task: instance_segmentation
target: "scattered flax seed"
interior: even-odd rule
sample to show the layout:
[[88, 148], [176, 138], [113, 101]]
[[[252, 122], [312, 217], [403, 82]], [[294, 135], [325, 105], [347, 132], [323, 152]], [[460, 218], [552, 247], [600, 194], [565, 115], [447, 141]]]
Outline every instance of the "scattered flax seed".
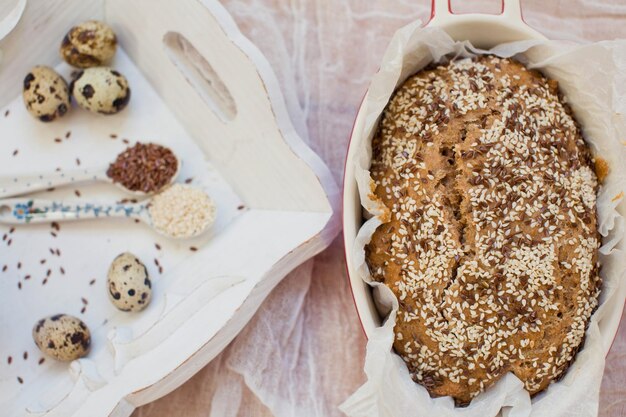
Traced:
[[51, 225], [51, 227], [57, 231], [61, 230], [60, 229], [60, 227], [59, 223], [55, 222], [52, 222]]
[[58, 235], [54, 232], [50, 232], [50, 233], [55, 239], [57, 236]]
[[81, 298], [81, 302], [86, 305], [88, 305], [88, 300], [86, 298], [82, 297]]
[[246, 207], [243, 205], [239, 205], [237, 208], [237, 210], [242, 210]]
[[12, 357], [10, 356], [8, 356], [7, 361], [8, 364], [10, 365], [12, 362]]
[[22, 377], [18, 376], [17, 379], [17, 381], [20, 383], [18, 384], [23, 384], [24, 381]]
[[158, 269], [160, 274], [164, 273], [163, 272], [163, 267], [161, 266], [160, 265]]
[[123, 198], [116, 203], [120, 204], [135, 203], [137, 203], [137, 201], [138, 200], [134, 199]]
[[38, 365], [42, 365], [45, 361], [45, 357], [44, 359], [43, 357], [39, 359], [38, 364]]
[[40, 264], [44, 264], [48, 261], [45, 259], [41, 259], [40, 262]]
[[15, 149], [12, 154], [14, 156], [16, 156], [19, 152], [19, 150], [17, 149]]
[[65, 269], [62, 267], [59, 268], [60, 273], [64, 275], [65, 273]]
[[67, 131], [65, 135], [65, 138], [68, 139], [69, 139], [71, 135], [71, 131]]
[[51, 188], [47, 188], [45, 191], [47, 192], [51, 192], [55, 190], [55, 188], [53, 187], [49, 187]]
[[155, 257], [154, 262], [157, 267], [161, 265], [160, 264], [157, 258], [156, 259]]
[[62, 139], [57, 137], [58, 138], [54, 138], [54, 142], [59, 143], [63, 142], [62, 141]]
[[108, 136], [112, 139], [117, 139], [118, 136], [115, 134], [111, 134]]
[[48, 282], [48, 278], [44, 278], [42, 282], [42, 285], [44, 285]]
[[15, 227], [11, 227], [10, 231], [9, 229], [9, 234], [11, 234], [15, 232]]
[[52, 271], [50, 270], [52, 269], [48, 269], [46, 275], [48, 278], [50, 276]]
[[17, 285], [19, 290], [23, 289], [22, 288], [22, 283], [20, 282], [19, 281]]
[[60, 172], [63, 170], [59, 167], [58, 167], [56, 168], [55, 169], [56, 172]]
[[94, 285], [96, 281], [95, 279], [92, 279], [89, 283], [90, 286]]
[[5, 241], [6, 241], [6, 240], [8, 236], [9, 235], [5, 234], [3, 235], [3, 239], [1, 240]]
[[49, 252], [53, 255], [55, 255], [55, 253], [54, 249], [50, 248], [49, 247]]
[[2, 272], [6, 272], [8, 268], [8, 265], [4, 265], [2, 269]]
[[192, 245], [189, 249], [194, 252], [195, 252], [199, 249], [197, 247], [193, 246]]
[[20, 263], [19, 261], [17, 264], [17, 269], [21, 269], [22, 265], [21, 261]]
[[9, 239], [7, 243], [7, 246], [10, 246], [12, 242], [12, 239]]
[[26, 275], [24, 278], [24, 280], [28, 280], [31, 279], [31, 275]]
[[137, 199], [135, 198], [122, 198], [119, 202], [118, 200], [118, 204], [126, 204], [131, 203], [135, 204], [137, 201]]
[[87, 307], [83, 306], [80, 311], [82, 315], [83, 314], [86, 312], [86, 308]]
[[140, 220], [138, 219], [134, 219], [135, 224], [136, 223], [140, 223]]
[[6, 110], [4, 114], [5, 117], [8, 117], [10, 113], [10, 110]]
[[193, 181], [193, 177], [189, 177], [191, 178], [187, 178], [184, 182], [185, 184], [189, 184]]
[[127, 139], [125, 138], [121, 140], [123, 141], [122, 142], [125, 144], [129, 144], [131, 142]]
[[81, 165], [81, 162], [79, 158], [76, 158], [76, 165], [79, 166]]
[[161, 246], [157, 243], [155, 243], [155, 246], [157, 250], [161, 250]]
[[59, 248], [57, 248], [55, 252], [56, 252], [56, 255], [60, 257], [61, 256], [61, 252]]
[[26, 351], [24, 351], [23, 355], [23, 359], [26, 360], [28, 359], [28, 352]]

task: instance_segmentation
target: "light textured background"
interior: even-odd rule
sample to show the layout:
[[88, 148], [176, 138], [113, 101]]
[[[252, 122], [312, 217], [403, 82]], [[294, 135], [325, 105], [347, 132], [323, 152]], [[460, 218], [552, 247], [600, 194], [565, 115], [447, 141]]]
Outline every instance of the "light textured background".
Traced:
[[[362, 364], [364, 357], [365, 342], [352, 301], [345, 271], [342, 246], [339, 238], [332, 247], [288, 276], [274, 291], [248, 326], [222, 354], [184, 385], [169, 395], [136, 411], [133, 417], [163, 417], [167, 416], [204, 417], [268, 416], [285, 417], [323, 417], [340, 415], [337, 406], [363, 382]], [[223, 0], [224, 4], [249, 38], [256, 43], [273, 65], [281, 82], [292, 118], [299, 132], [324, 159], [340, 183], [348, 139], [357, 108], [390, 38], [397, 28], [415, 19], [428, 19], [431, 0]], [[591, 41], [626, 37], [626, 0], [599, 1], [587, 0], [522, 0], [525, 17], [528, 23], [551, 38]], [[626, 321], [623, 322], [608, 359], [602, 387], [600, 416], [626, 416]], [[499, 12], [499, 0], [452, 1], [454, 11]]]

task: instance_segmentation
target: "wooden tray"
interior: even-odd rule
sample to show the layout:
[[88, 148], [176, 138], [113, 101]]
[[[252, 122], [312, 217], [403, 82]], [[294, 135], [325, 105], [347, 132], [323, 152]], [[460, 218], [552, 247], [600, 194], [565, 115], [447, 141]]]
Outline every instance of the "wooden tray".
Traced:
[[[270, 291], [291, 269], [327, 247], [339, 230], [333, 211], [338, 202], [338, 190], [326, 166], [304, 143], [291, 125], [275, 75], [261, 53], [240, 33], [230, 16], [217, 1], [115, 0], [32, 0], [15, 2], [15, 10], [0, 26], [2, 59], [0, 71], [0, 177], [29, 172], [96, 166], [108, 163], [129, 143], [149, 140], [170, 146], [183, 160], [181, 178], [206, 189], [217, 202], [219, 219], [209, 235], [193, 241], [168, 241], [144, 226], [123, 219], [62, 224], [58, 233], [45, 224], [16, 228], [0, 227], [0, 254], [0, 298], [0, 416], [128, 416], [135, 407], [158, 398], [177, 387], [213, 358], [237, 335]], [[86, 19], [101, 19], [112, 25], [121, 44], [112, 66], [127, 76], [133, 93], [128, 108], [116, 116], [93, 115], [75, 106], [67, 116], [47, 125], [28, 116], [21, 101], [21, 82], [30, 68], [38, 64], [51, 65], [68, 78], [72, 69], [61, 62], [57, 49], [67, 29]], [[92, 328], [92, 352], [85, 358], [66, 365], [42, 356], [30, 338], [31, 327], [39, 317], [61, 312], [79, 316]], [[114, 256], [128, 249], [145, 262], [155, 285], [154, 299], [146, 311], [138, 314], [121, 313], [108, 302], [105, 284], [107, 268]], [[89, 198], [118, 199], [126, 197], [115, 186], [91, 185], [39, 193], [42, 198], [74, 199]]]

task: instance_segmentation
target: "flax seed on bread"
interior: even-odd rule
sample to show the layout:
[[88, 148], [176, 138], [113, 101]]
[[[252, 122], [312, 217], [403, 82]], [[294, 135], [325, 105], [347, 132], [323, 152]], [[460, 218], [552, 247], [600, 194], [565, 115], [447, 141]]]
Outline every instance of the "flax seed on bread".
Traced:
[[371, 175], [376, 185], [375, 196], [389, 209], [389, 221], [378, 227], [366, 249], [366, 259], [372, 278], [386, 284], [399, 299], [394, 348], [406, 363], [413, 379], [427, 388], [431, 396], [453, 396], [458, 404], [466, 404], [508, 372], [513, 372], [534, 395], [564, 374], [583, 342], [588, 321], [596, 306], [601, 284], [596, 261], [600, 241], [596, 226], [596, 181], [592, 158], [571, 112], [558, 93], [557, 83], [513, 60], [482, 56], [429, 67], [408, 79], [391, 97], [373, 141]]

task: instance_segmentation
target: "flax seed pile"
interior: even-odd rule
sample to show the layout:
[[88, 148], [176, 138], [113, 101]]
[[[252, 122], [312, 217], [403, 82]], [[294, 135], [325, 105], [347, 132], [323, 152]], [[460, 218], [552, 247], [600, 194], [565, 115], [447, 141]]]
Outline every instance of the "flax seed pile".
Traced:
[[557, 83], [511, 60], [483, 56], [428, 68], [409, 78], [391, 98], [374, 139], [371, 173], [376, 185], [375, 194], [389, 209], [389, 221], [379, 226], [365, 252], [372, 278], [385, 283], [400, 300], [394, 347], [406, 363], [413, 379], [427, 388], [432, 396], [453, 396], [459, 405], [464, 405], [508, 372], [513, 372], [533, 395], [564, 374], [584, 341], [584, 331], [596, 306], [601, 284], [598, 274], [597, 251], [600, 243], [596, 227], [596, 176], [591, 168], [593, 160], [567, 105], [559, 96]]
[[114, 182], [119, 183], [129, 190], [150, 193], [158, 191], [169, 185], [178, 168], [178, 161], [175, 155], [169, 148], [155, 144], [150, 144], [137, 143], [133, 146], [128, 148], [117, 157], [115, 161], [111, 163], [107, 171], [107, 176], [111, 178]]

